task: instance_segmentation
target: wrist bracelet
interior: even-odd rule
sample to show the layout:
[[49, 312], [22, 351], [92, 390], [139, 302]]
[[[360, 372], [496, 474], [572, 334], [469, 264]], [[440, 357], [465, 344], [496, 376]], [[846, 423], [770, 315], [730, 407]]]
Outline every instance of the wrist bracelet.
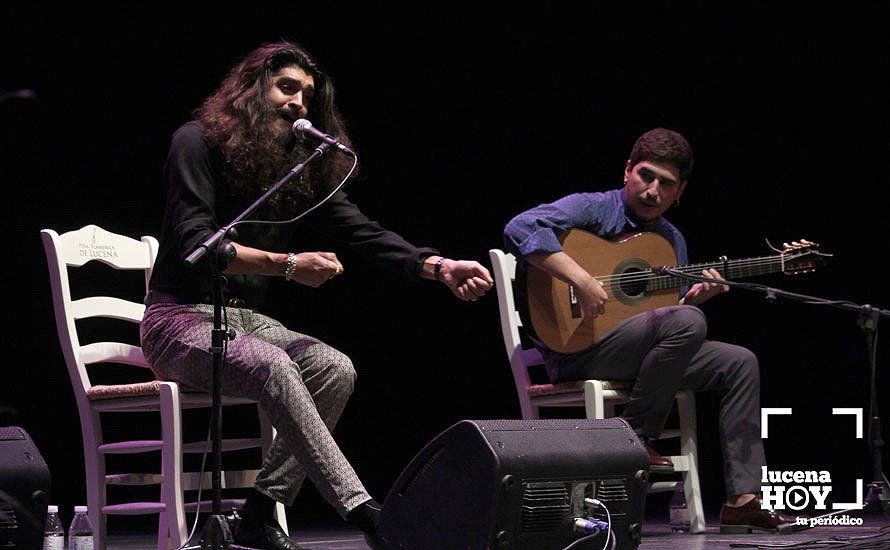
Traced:
[[292, 253], [288, 253], [286, 263], [284, 274], [285, 279], [289, 281], [293, 280], [296, 273], [297, 265], [297, 259], [296, 254]]
[[445, 259], [444, 257], [440, 257], [436, 262], [434, 266], [434, 276], [436, 281], [441, 281], [440, 276], [441, 268], [443, 263]]

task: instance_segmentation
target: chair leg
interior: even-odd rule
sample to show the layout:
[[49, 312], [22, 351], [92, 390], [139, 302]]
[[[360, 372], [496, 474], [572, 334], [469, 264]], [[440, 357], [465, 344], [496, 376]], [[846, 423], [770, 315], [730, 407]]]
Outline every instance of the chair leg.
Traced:
[[95, 411], [90, 411], [84, 414], [90, 415], [88, 419], [82, 422], [82, 432], [83, 436], [88, 513], [93, 529], [93, 541], [95, 550], [105, 550], [106, 540], [106, 517], [102, 510], [106, 504], [105, 465], [105, 456], [97, 450], [102, 443], [102, 434], [99, 413]]
[[[181, 413], [178, 386], [171, 382], [162, 382], [160, 386], [160, 402], [163, 446], [162, 453], [162, 470], [161, 499], [165, 503], [164, 520], [159, 521], [159, 531], [165, 526], [173, 548], [179, 548], [187, 540], [187, 529], [183, 502], [182, 475], [182, 444]], [[158, 532], [158, 550], [167, 550], [167, 533]]]
[[[168, 515], [165, 511], [158, 514], [158, 533], [157, 546], [158, 550], [168, 550], [169, 548], [170, 533], [168, 523]], [[174, 547], [178, 549], [178, 546]]]
[[604, 392], [602, 382], [598, 380], [586, 380], [584, 384], [584, 396], [586, 417], [589, 419], [601, 419], [605, 418]]
[[677, 396], [677, 404], [680, 423], [681, 452], [688, 460], [689, 470], [683, 473], [684, 492], [686, 499], [690, 522], [690, 532], [695, 533], [703, 533], [705, 529], [705, 521], [697, 463], [697, 425], [694, 393], [690, 391], [680, 391]]

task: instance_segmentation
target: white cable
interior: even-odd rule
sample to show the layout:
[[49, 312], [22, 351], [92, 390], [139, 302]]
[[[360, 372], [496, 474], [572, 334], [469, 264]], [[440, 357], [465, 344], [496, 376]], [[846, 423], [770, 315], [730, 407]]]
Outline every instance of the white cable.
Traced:
[[354, 160], [353, 165], [347, 174], [337, 186], [323, 199], [313, 206], [297, 216], [288, 220], [279, 221], [259, 220], [242, 220], [231, 225], [229, 229], [242, 224], [277, 225], [284, 225], [294, 223], [320, 207], [333, 197], [346, 183], [356, 169], [358, 160], [357, 156], [353, 155]]
[[[602, 550], [606, 550], [611, 539], [612, 545], [612, 549], [614, 550], [617, 540], [611, 528], [611, 516], [607, 506], [597, 499], [591, 499], [589, 498], [584, 500], [588, 504], [601, 507], [606, 511], [607, 517], [607, 528], [605, 534], [605, 540]], [[574, 541], [562, 550], [569, 550], [573, 548], [577, 545], [583, 542], [599, 536], [604, 533], [601, 532], [588, 535]], [[594, 518], [588, 518], [591, 520]]]
[[193, 526], [186, 540], [177, 550], [182, 550], [188, 546], [195, 534], [200, 512], [201, 493], [203, 488], [203, 477], [207, 454], [210, 443], [211, 431], [208, 425], [208, 434], [205, 443], [205, 449], [202, 458], [202, 462], [199, 477], [199, 487], [197, 497], [197, 506]]
[[602, 549], [605, 550], [609, 543], [610, 537], [613, 541], [612, 545], [614, 550], [615, 542], [615, 538], [611, 528], [611, 515], [606, 505], [599, 501], [599, 505], [606, 511], [607, 517], [607, 522], [608, 528], [606, 536], [606, 540]]

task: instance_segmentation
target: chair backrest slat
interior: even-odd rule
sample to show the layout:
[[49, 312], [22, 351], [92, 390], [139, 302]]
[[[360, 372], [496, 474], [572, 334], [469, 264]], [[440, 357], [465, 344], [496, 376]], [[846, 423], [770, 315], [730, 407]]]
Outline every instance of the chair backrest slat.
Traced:
[[145, 308], [143, 304], [133, 302], [117, 298], [100, 296], [80, 299], [72, 302], [71, 313], [75, 320], [97, 317], [105, 317], [139, 323], [142, 319], [144, 314]]
[[58, 248], [61, 258], [68, 267], [80, 267], [91, 261], [98, 261], [118, 269], [150, 269], [153, 264], [153, 258], [150, 250], [146, 243], [124, 236], [112, 233], [94, 225], [88, 225], [78, 230], [69, 232], [59, 236]]
[[99, 342], [80, 347], [80, 358], [85, 365], [107, 362], [115, 363], [119, 363], [148, 368], [149, 366], [143, 354], [141, 348], [129, 344], [114, 342]]

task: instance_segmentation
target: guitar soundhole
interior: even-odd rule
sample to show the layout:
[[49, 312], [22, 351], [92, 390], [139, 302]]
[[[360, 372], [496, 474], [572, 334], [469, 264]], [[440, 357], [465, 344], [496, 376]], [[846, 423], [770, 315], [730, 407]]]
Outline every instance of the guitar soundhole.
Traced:
[[642, 269], [636, 268], [630, 268], [622, 273], [620, 284], [620, 289], [625, 296], [632, 297], [636, 297], [643, 294], [646, 290], [647, 282], [646, 272]]

